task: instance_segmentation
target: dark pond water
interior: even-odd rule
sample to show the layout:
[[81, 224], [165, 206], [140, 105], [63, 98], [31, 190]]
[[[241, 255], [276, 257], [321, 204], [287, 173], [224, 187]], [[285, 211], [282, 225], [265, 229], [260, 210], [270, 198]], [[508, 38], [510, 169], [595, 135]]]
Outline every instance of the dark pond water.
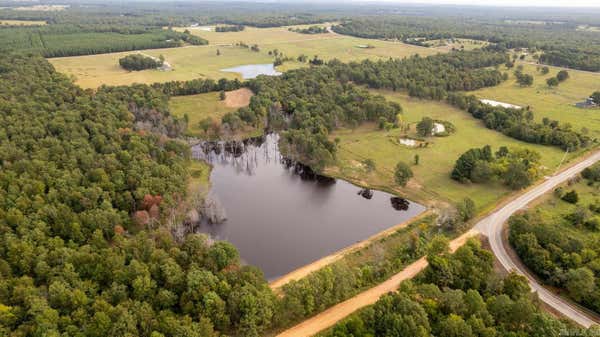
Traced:
[[310, 169], [283, 159], [278, 150], [276, 134], [234, 143], [205, 143], [197, 145], [192, 149], [195, 158], [207, 160], [214, 166], [211, 175], [212, 189], [210, 193], [224, 207], [227, 220], [220, 224], [203, 223], [198, 231], [211, 234], [215, 239], [227, 240], [236, 246], [245, 262], [260, 267], [268, 279], [272, 280], [295, 269], [404, 221], [424, 211], [425, 207], [380, 191], [366, 191], [345, 181], [315, 176]]

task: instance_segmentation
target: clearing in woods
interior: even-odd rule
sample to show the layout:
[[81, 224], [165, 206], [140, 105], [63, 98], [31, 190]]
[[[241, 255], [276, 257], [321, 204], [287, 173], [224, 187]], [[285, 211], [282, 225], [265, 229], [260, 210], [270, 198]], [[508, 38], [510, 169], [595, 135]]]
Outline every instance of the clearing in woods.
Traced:
[[0, 20], [0, 26], [36, 26], [47, 25], [46, 21], [34, 20]]

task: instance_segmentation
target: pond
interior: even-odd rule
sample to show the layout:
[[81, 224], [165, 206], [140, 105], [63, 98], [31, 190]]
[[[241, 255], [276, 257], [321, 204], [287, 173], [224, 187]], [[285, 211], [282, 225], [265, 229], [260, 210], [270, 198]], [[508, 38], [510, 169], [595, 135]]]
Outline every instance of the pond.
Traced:
[[230, 68], [222, 69], [220, 70], [226, 72], [233, 72], [241, 74], [243, 79], [251, 79], [256, 77], [260, 75], [264, 75], [275, 76], [281, 75], [281, 73], [276, 70], [273, 64], [252, 64], [248, 65], [243, 65]]
[[278, 149], [278, 135], [272, 134], [240, 142], [206, 142], [192, 147], [194, 158], [206, 160], [213, 165], [210, 195], [224, 207], [225, 222], [214, 225], [205, 220], [196, 230], [210, 234], [214, 239], [227, 240], [237, 247], [244, 262], [260, 267], [268, 279], [272, 280], [293, 270], [407, 220], [426, 210], [423, 206], [380, 191], [364, 190], [345, 181], [316, 175], [307, 167], [283, 158]]

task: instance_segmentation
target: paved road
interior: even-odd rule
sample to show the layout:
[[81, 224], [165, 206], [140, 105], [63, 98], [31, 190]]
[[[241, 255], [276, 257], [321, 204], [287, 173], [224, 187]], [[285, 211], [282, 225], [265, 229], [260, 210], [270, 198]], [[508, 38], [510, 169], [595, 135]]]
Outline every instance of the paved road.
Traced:
[[516, 263], [507, 252], [503, 244], [502, 234], [504, 225], [510, 216], [517, 211], [523, 208], [533, 200], [550, 191], [554, 188], [593, 164], [600, 160], [600, 151], [597, 151], [584, 160], [553, 176], [548, 178], [542, 183], [532, 188], [493, 213], [489, 215], [476, 224], [475, 229], [488, 236], [492, 250], [505, 269], [509, 270], [513, 270], [527, 277], [531, 286], [532, 290], [538, 293], [540, 299], [548, 305], [575, 322], [585, 327], [600, 323], [597, 319], [580, 308], [546, 289]]

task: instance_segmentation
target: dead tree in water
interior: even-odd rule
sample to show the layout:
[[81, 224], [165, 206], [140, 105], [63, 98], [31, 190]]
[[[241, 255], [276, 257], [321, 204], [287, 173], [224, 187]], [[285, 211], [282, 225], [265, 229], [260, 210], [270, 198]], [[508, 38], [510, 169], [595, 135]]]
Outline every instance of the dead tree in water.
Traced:
[[225, 209], [221, 203], [216, 196], [210, 194], [205, 197], [204, 204], [202, 215], [206, 218], [209, 223], [214, 224], [219, 224], [224, 222], [227, 218], [226, 214]]

